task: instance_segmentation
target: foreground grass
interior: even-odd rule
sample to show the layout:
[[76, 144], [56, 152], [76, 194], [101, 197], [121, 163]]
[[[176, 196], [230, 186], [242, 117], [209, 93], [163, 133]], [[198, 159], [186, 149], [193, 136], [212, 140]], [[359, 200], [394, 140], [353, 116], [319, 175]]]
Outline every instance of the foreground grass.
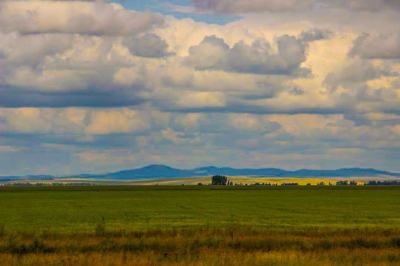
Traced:
[[383, 230], [377, 228], [373, 230], [308, 230], [293, 232], [276, 232], [259, 229], [234, 227], [222, 229], [188, 229], [156, 230], [132, 232], [120, 231], [107, 231], [104, 227], [99, 225], [95, 229], [93, 233], [75, 233], [61, 234], [44, 232], [33, 234], [18, 232], [13, 232], [3, 235], [0, 239], [0, 264], [9, 265], [184, 265], [311, 265], [371, 265], [398, 265], [400, 261], [400, 232], [395, 230]]
[[98, 187], [0, 188], [0, 265], [241, 265], [400, 265], [400, 188], [392, 187], [266, 187], [223, 188], [217, 187], [161, 187]]

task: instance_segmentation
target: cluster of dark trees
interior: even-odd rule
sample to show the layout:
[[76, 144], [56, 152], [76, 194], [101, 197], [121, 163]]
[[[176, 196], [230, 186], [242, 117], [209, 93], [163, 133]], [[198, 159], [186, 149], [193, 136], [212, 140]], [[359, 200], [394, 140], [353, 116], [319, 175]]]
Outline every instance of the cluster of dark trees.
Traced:
[[278, 184], [264, 183], [255, 183], [254, 186], [277, 186]]
[[395, 186], [400, 185], [400, 181], [368, 181], [370, 182], [363, 184], [367, 186], [369, 186], [367, 185], [374, 186], [386, 185]]
[[296, 183], [283, 183], [280, 185], [285, 186], [297, 186], [300, 184]]
[[94, 184], [90, 183], [85, 183], [81, 182], [83, 183], [51, 183], [51, 186], [94, 186]]
[[216, 175], [212, 177], [212, 185], [221, 185], [225, 186], [230, 183], [228, 183], [228, 178], [225, 176], [220, 175]]
[[349, 181], [351, 182], [345, 181], [339, 181], [335, 183], [337, 184], [335, 185], [340, 186], [345, 186], [349, 185], [353, 186], [357, 186], [359, 184], [355, 181]]
[[36, 184], [30, 183], [16, 183], [10, 184], [8, 185], [15, 186], [50, 186], [91, 186], [94, 184], [88, 183], [81, 183], [77, 182], [79, 183], [34, 183]]
[[11, 183], [13, 184], [8, 184], [6, 185], [17, 186], [49, 186], [49, 184], [41, 183], [35, 183], [37, 184], [29, 183]]
[[[222, 175], [216, 175], [212, 177], [212, 185], [220, 185], [224, 186], [229, 185], [242, 186], [242, 184], [233, 184], [233, 182], [229, 182], [227, 177]], [[400, 181], [393, 181], [387, 180], [389, 181], [369, 181], [368, 183], [364, 183], [364, 185], [376, 186], [377, 185], [400, 185]], [[343, 181], [338, 181], [336, 182], [336, 186], [357, 186], [359, 182], [352, 180], [351, 181], [345, 180], [341, 180]], [[252, 185], [255, 186], [276, 186], [279, 184], [263, 183], [256, 183]], [[281, 183], [281, 186], [297, 186], [300, 184], [296, 183]], [[316, 185], [319, 186], [323, 186], [327, 185], [323, 182], [321, 182]], [[330, 186], [334, 185], [331, 183], [329, 183], [329, 187]], [[311, 186], [310, 182], [306, 185]], [[199, 185], [203, 185], [200, 182]]]

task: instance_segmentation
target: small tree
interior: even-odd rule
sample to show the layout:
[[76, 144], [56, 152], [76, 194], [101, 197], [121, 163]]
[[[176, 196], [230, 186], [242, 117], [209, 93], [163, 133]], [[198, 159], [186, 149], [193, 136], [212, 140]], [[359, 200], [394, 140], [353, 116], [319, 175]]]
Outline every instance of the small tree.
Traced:
[[227, 185], [227, 180], [228, 180], [226, 176], [217, 175], [212, 177], [212, 185]]

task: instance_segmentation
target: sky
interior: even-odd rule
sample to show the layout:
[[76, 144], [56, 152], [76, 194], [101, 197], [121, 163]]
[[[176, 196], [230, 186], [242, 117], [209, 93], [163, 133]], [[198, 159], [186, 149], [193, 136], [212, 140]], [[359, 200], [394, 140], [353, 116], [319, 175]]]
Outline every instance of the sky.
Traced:
[[330, 169], [349, 167], [374, 168], [400, 173], [400, 0], [195, 0], [158, 1], [154, 0], [96, 1], [0, 1], [0, 175], [54, 174], [59, 175], [109, 172], [155, 164], [163, 164], [182, 169], [213, 165], [241, 168]]

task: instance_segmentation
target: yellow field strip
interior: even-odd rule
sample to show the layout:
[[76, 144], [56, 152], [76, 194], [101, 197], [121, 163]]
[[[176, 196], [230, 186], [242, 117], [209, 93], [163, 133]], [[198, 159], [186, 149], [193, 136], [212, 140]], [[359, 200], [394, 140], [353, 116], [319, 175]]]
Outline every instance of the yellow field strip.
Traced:
[[[211, 177], [193, 177], [189, 178], [166, 178], [127, 180], [104, 180], [96, 179], [74, 178], [69, 178], [50, 180], [19, 180], [4, 182], [0, 182], [0, 184], [27, 183], [35, 184], [40, 183], [46, 184], [47, 183], [61, 183], [65, 184], [72, 183], [90, 183], [102, 185], [176, 185], [196, 185], [200, 183], [207, 185], [211, 183]], [[357, 181], [359, 186], [371, 180], [392, 180], [393, 178], [384, 177], [376, 178], [365, 177], [353, 178], [292, 178], [284, 177], [286, 178], [270, 177], [244, 177], [228, 177], [229, 181], [238, 184], [248, 185], [258, 183], [267, 183], [280, 185], [283, 183], [297, 183], [300, 185], [308, 185], [306, 184], [316, 185], [323, 182], [327, 185], [331, 184], [335, 185], [337, 181], [345, 180], [349, 181]]]

